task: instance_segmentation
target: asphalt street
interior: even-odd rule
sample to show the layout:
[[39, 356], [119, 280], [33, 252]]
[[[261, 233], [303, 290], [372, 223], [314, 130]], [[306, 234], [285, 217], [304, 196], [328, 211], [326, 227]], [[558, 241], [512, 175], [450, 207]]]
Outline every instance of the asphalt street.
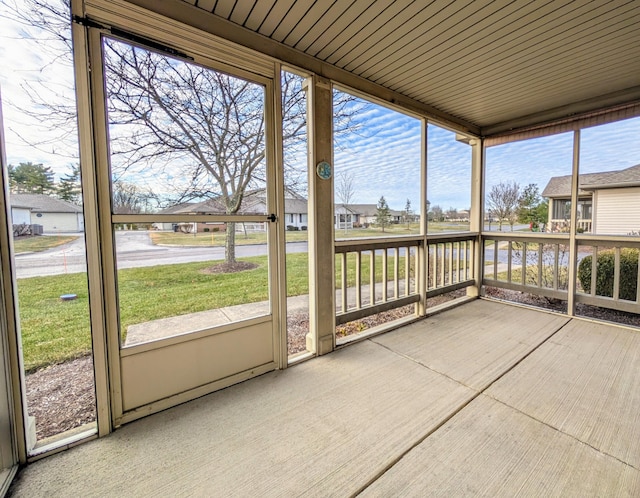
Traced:
[[[117, 231], [116, 238], [117, 267], [121, 269], [169, 264], [220, 260], [224, 259], [224, 247], [177, 247], [157, 246], [153, 245], [147, 231]], [[16, 255], [15, 262], [17, 278], [24, 278], [38, 276], [86, 272], [86, 258], [84, 238], [81, 236], [72, 242], [59, 247], [36, 253], [28, 253]], [[254, 245], [236, 245], [236, 256], [241, 257], [260, 256], [266, 254], [267, 247], [264, 243]], [[287, 243], [287, 253], [302, 252], [308, 252], [308, 247], [306, 242]]]

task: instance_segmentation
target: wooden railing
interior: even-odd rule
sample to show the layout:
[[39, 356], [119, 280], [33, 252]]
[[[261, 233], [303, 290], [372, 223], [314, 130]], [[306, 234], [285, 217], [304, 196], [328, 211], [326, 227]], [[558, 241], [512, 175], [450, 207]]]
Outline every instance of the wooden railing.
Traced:
[[[335, 241], [335, 251], [337, 256], [336, 271], [339, 276], [339, 284], [336, 294], [336, 324], [340, 324], [420, 301], [417, 282], [419, 263], [419, 250], [423, 243], [423, 236], [355, 239]], [[362, 277], [368, 275], [366, 283]]]
[[339, 240], [335, 242], [337, 286], [336, 293], [336, 324], [338, 325], [400, 307], [421, 302], [425, 304], [427, 298], [469, 286], [475, 285], [473, 259], [478, 235], [473, 233], [458, 234], [424, 235], [393, 237]]
[[474, 248], [477, 243], [477, 234], [440, 234], [438, 235], [429, 235], [427, 241], [428, 268], [427, 279], [427, 297], [433, 297], [475, 284], [474, 269]]
[[483, 285], [525, 292], [551, 298], [568, 300], [570, 288], [575, 288], [574, 302], [633, 313], [640, 313], [640, 242], [639, 237], [576, 235], [576, 268], [574, 286], [569, 281], [569, 267], [570, 263], [569, 250], [570, 241], [567, 235], [515, 233], [505, 234], [485, 233], [483, 237], [484, 251], [484, 268]]
[[580, 258], [577, 274], [578, 279], [576, 295], [576, 302], [633, 313], [640, 313], [640, 251], [640, 239], [631, 240], [625, 236], [600, 236], [596, 237], [578, 236], [577, 241]]
[[511, 233], [507, 235], [490, 233], [483, 237], [484, 249], [484, 268], [483, 285], [521, 291], [559, 299], [567, 299], [569, 252], [569, 238], [563, 236], [543, 234], [538, 235]]

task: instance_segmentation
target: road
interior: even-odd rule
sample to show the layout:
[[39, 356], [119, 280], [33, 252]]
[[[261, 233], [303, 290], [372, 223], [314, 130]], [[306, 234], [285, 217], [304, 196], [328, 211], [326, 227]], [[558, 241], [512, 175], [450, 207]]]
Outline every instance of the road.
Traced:
[[[116, 231], [117, 265], [119, 269], [181, 263], [220, 260], [224, 259], [224, 247], [178, 247], [156, 246], [152, 244], [148, 232], [144, 231]], [[80, 237], [72, 242], [43, 252], [19, 254], [15, 258], [17, 278], [85, 272], [86, 268], [84, 237]], [[266, 254], [266, 244], [257, 244], [255, 245], [236, 245], [236, 256], [241, 257], [260, 256]], [[287, 243], [287, 253], [308, 252], [307, 241]]]

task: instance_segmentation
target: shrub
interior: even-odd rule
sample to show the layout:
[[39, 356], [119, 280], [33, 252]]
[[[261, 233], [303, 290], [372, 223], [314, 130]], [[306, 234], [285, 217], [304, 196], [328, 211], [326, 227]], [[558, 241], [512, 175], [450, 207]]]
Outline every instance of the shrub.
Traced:
[[[635, 301], [637, 296], [638, 258], [639, 251], [636, 249], [622, 249], [620, 253], [620, 280], [619, 297], [624, 300]], [[608, 297], [613, 297], [614, 274], [615, 268], [615, 253], [613, 249], [600, 251], [597, 255], [596, 286], [596, 295]], [[592, 256], [590, 255], [582, 259], [578, 267], [578, 278], [582, 287], [586, 293], [591, 293]]]
[[206, 232], [210, 232], [210, 229], [208, 228], [204, 228], [203, 231]]

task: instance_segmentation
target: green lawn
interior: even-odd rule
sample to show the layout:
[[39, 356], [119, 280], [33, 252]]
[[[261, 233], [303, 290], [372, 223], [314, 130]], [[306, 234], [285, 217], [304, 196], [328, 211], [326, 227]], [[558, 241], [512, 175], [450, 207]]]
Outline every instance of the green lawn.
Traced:
[[[200, 272], [213, 263], [203, 262], [119, 270], [118, 275], [120, 317], [123, 331], [132, 324], [239, 304], [268, 300], [268, 278], [267, 257], [242, 258], [258, 265], [255, 269], [232, 274], [213, 274]], [[57, 363], [89, 353], [91, 348], [86, 273], [80, 273], [22, 279], [18, 280], [21, 328], [25, 369], [31, 371], [46, 365]], [[307, 253], [287, 254], [287, 292], [289, 296], [308, 294], [308, 268]], [[348, 255], [348, 286], [355, 285], [355, 255]], [[369, 257], [364, 257], [362, 265], [362, 282], [369, 283]], [[382, 282], [382, 256], [376, 256], [376, 282]], [[59, 296], [70, 293], [78, 295], [74, 301], [61, 301]], [[340, 285], [340, 263], [336, 258], [336, 286]], [[388, 266], [389, 279], [393, 277], [393, 259], [389, 257]], [[400, 258], [400, 276], [404, 271], [405, 258]]]
[[28, 252], [39, 252], [65, 244], [77, 239], [77, 236], [32, 236], [34, 237], [21, 238], [14, 238], [14, 250], [16, 254]]

